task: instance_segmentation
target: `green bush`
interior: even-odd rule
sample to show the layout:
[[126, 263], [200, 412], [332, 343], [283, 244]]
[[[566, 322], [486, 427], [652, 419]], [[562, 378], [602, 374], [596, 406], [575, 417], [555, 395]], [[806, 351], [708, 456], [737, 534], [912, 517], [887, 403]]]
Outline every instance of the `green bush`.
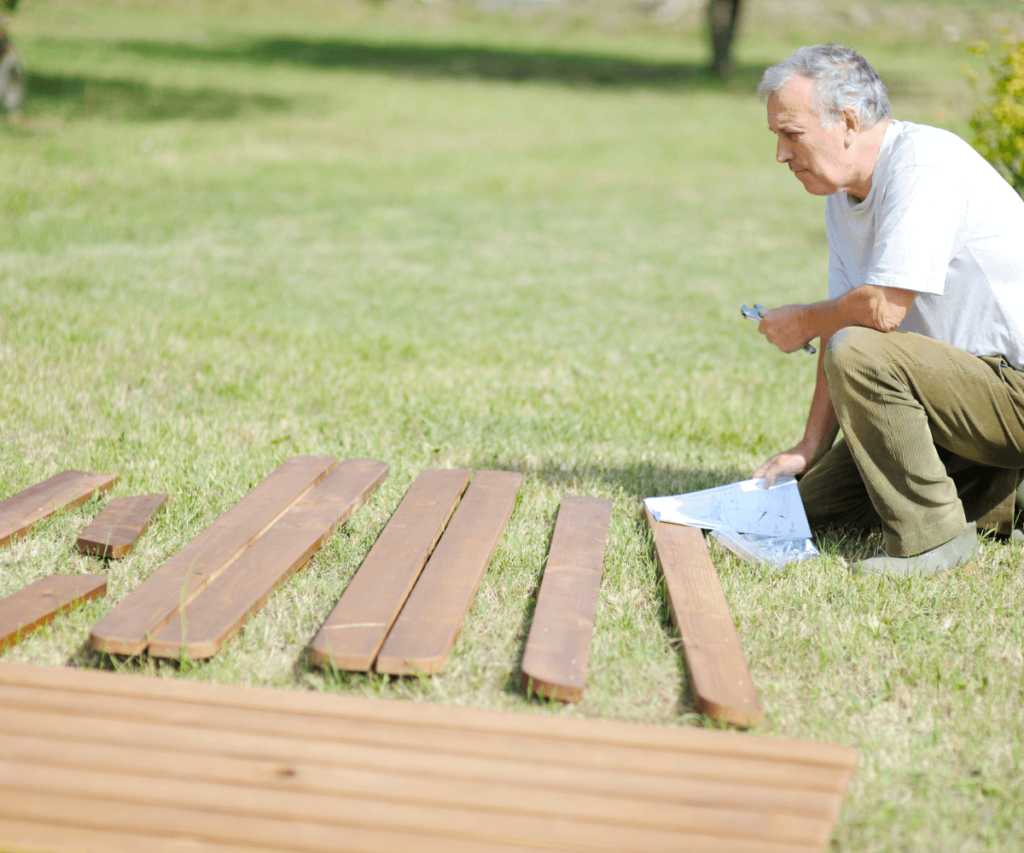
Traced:
[[[1002, 45], [1002, 53], [991, 63], [989, 70], [992, 80], [991, 100], [978, 108], [971, 120], [971, 126], [975, 133], [973, 145], [984, 157], [1003, 173], [1018, 192], [1024, 197], [1024, 40], [1016, 40], [1009, 35]], [[974, 47], [975, 52], [985, 54], [991, 49], [983, 42]], [[973, 82], [978, 83], [975, 75]]]

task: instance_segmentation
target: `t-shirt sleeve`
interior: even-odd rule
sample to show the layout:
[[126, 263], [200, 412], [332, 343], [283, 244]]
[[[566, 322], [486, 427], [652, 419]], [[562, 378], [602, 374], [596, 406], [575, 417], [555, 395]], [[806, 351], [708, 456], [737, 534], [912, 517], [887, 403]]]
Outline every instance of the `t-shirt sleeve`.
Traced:
[[955, 253], [954, 244], [962, 215], [961, 194], [950, 184], [957, 180], [935, 166], [905, 166], [895, 172], [885, 188], [878, 214], [872, 265], [867, 274], [865, 283], [926, 293], [942, 294], [950, 261]]

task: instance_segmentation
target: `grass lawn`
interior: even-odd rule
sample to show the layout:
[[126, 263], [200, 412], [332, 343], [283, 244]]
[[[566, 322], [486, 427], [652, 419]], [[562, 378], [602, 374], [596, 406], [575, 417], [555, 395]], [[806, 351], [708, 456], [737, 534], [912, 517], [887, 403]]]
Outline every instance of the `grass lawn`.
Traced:
[[[2, 660], [122, 669], [151, 675], [673, 725], [700, 725], [638, 507], [641, 499], [735, 481], [800, 436], [813, 382], [814, 359], [774, 351], [737, 312], [742, 301], [772, 305], [823, 298], [827, 261], [821, 203], [779, 166], [754, 87], [762, 69], [800, 43], [836, 39], [858, 45], [890, 84], [896, 116], [965, 130], [973, 98], [961, 76], [968, 42], [1021, 15], [1013, 3], [865, 5], [751, 3], [734, 79], [723, 85], [705, 77], [706, 49], [691, 15], [665, 22], [612, 2], [529, 14], [484, 13], [468, 3], [188, 2], [26, 0], [9, 25], [31, 76], [28, 102], [0, 128], [0, 499], [67, 467], [120, 474], [114, 497], [165, 491], [172, 497], [131, 558], [107, 565], [109, 593], [4, 653]], [[851, 852], [1017, 850], [1024, 835], [1024, 574], [1020, 547], [988, 541], [972, 575], [896, 582], [851, 579], [843, 563], [873, 543], [834, 539], [822, 560], [770, 574], [712, 549], [766, 713], [757, 735], [839, 742], [860, 750], [860, 764], [830, 849]], [[385, 486], [214, 660], [202, 664], [106, 659], [86, 648], [88, 627], [283, 460], [304, 453], [381, 458], [392, 467]], [[422, 680], [326, 674], [307, 665], [306, 647], [413, 479], [426, 467], [517, 469], [527, 478], [509, 526], [445, 670]], [[612, 498], [614, 511], [585, 701], [574, 707], [526, 700], [519, 689], [519, 663], [558, 504], [567, 494]], [[72, 544], [101, 506], [95, 502], [41, 524], [33, 535], [0, 551], [0, 595], [52, 572], [103, 571]]]

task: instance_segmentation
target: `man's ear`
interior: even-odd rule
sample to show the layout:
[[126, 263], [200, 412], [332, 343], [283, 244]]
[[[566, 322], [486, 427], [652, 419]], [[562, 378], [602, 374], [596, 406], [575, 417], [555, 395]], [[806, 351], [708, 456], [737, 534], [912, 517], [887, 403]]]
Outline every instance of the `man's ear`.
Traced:
[[847, 106], [843, 112], [842, 119], [844, 126], [844, 143], [847, 148], [851, 146], [856, 139], [861, 129], [861, 123], [859, 115], [857, 111]]

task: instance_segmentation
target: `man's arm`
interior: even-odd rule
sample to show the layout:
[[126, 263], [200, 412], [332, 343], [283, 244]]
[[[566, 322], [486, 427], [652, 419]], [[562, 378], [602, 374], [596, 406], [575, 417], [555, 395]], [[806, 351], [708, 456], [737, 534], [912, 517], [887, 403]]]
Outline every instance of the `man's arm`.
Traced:
[[863, 326], [885, 332], [894, 331], [906, 316], [916, 296], [915, 291], [864, 284], [834, 299], [808, 305], [789, 305], [763, 312], [759, 330], [769, 341], [785, 353], [794, 352], [816, 337], [821, 337], [821, 351], [825, 350], [827, 340], [840, 329], [850, 326]]
[[839, 329], [851, 326], [864, 326], [884, 332], [894, 331], [906, 316], [917, 292], [865, 284], [834, 299], [809, 305], [791, 305], [764, 312], [758, 330], [784, 352], [793, 352], [814, 338], [820, 336], [820, 349], [814, 393], [803, 438], [799, 444], [767, 460], [753, 473], [755, 478], [764, 477], [767, 489], [779, 475], [800, 475], [830, 449], [835, 440], [839, 428], [823, 367], [823, 363], [829, 340]]
[[829, 450], [834, 442], [839, 429], [838, 423], [830, 397], [829, 390], [823, 367], [823, 362], [828, 340], [823, 338], [818, 360], [816, 383], [803, 439], [798, 445], [767, 460], [753, 474], [754, 478], [765, 477], [765, 488], [769, 488], [779, 475], [797, 475], [803, 473], [815, 461]]

